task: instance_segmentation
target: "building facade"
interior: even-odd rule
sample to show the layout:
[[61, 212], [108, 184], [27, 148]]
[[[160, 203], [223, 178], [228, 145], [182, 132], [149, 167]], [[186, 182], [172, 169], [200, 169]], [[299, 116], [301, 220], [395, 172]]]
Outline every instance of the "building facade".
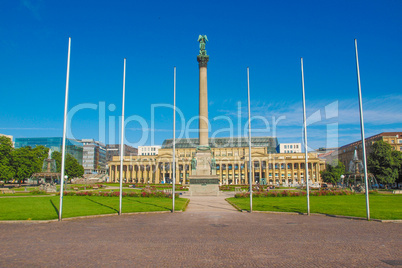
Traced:
[[[402, 132], [385, 132], [369, 137], [365, 139], [366, 154], [368, 158], [371, 151], [372, 146], [375, 142], [381, 140], [391, 145], [393, 150], [402, 151]], [[362, 145], [362, 141], [357, 141], [346, 145], [339, 148], [338, 152], [338, 156], [339, 160], [345, 165], [347, 172], [349, 169], [351, 160], [353, 159], [354, 151], [356, 150], [359, 159], [363, 159]]]
[[83, 139], [79, 141], [83, 144], [83, 165], [85, 174], [101, 174], [107, 172], [106, 161], [106, 146], [102, 143], [98, 141], [91, 139]]
[[301, 147], [301, 143], [280, 143], [277, 148], [277, 152], [280, 153], [300, 153], [302, 152]]
[[[106, 162], [112, 161], [114, 156], [120, 156], [120, 144], [109, 144], [107, 145], [106, 146]], [[124, 146], [124, 155], [127, 156], [134, 156], [138, 155], [138, 149], [131, 146], [125, 145]]]
[[[276, 153], [276, 138], [266, 137], [253, 138], [251, 154], [252, 162], [252, 179], [253, 183], [262, 183], [264, 180], [267, 184], [276, 185], [293, 185], [305, 183], [305, 170], [304, 166], [305, 160], [303, 153]], [[216, 162], [216, 173], [219, 177], [221, 184], [248, 184], [249, 179], [249, 151], [247, 139], [241, 138], [242, 139], [215, 138], [216, 140], [209, 138], [209, 143]], [[172, 179], [172, 144], [171, 140], [165, 140], [160, 150], [158, 155], [130, 156], [124, 157], [123, 168], [123, 180], [126, 182], [139, 183], [169, 183]], [[177, 140], [175, 156], [176, 162], [176, 183], [185, 184], [189, 183], [189, 177], [192, 171], [191, 165], [192, 160], [197, 150], [197, 139], [188, 139], [186, 140]], [[309, 178], [311, 183], [319, 183], [321, 180], [320, 175], [320, 171], [325, 169], [325, 161], [318, 158], [316, 153], [309, 153]], [[110, 181], [115, 182], [119, 181], [120, 175], [120, 159], [117, 155], [112, 161], [108, 162]]]
[[[32, 148], [34, 148], [41, 145], [50, 149], [54, 151], [62, 152], [62, 145], [63, 137], [38, 137], [36, 138], [15, 138], [15, 148], [19, 148], [29, 146]], [[66, 152], [72, 155], [78, 162], [81, 166], [83, 163], [83, 144], [78, 141], [70, 139], [66, 139]]]
[[138, 146], [138, 155], [158, 155], [158, 150], [161, 149], [161, 146]]
[[314, 151], [316, 152], [318, 157], [324, 160], [325, 160], [326, 164], [333, 165], [337, 165], [338, 163], [338, 152], [339, 148], [338, 147], [335, 147], [331, 148], [320, 148]]

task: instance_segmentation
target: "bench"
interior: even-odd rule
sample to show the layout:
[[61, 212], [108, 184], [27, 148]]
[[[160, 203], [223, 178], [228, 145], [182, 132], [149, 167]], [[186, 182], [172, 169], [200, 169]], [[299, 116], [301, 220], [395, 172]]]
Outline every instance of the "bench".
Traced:
[[96, 190], [98, 189], [98, 186], [93, 186], [93, 189]]
[[2, 193], [3, 194], [11, 193], [14, 194], [15, 192], [15, 191], [8, 188], [0, 188], [0, 190]]
[[402, 190], [395, 190], [394, 189], [393, 194], [402, 194]]
[[79, 190], [78, 187], [74, 187], [73, 189], [77, 191]]

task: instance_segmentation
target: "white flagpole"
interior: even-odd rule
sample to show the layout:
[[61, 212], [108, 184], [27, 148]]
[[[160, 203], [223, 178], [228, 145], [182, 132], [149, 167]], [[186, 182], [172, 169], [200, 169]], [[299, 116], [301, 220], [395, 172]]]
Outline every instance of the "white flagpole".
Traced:
[[124, 147], [124, 121], [125, 101], [125, 88], [126, 68], [126, 58], [124, 58], [124, 62], [123, 81], [123, 90], [122, 105], [122, 109], [121, 128], [121, 140], [120, 151], [120, 181], [119, 200], [119, 215], [122, 215], [122, 195], [123, 175], [123, 167]]
[[310, 209], [309, 190], [309, 186], [308, 167], [308, 156], [307, 137], [307, 133], [306, 116], [305, 97], [304, 75], [303, 62], [303, 58], [301, 58], [301, 63], [302, 83], [302, 88], [303, 94], [302, 92], [303, 102], [303, 117], [304, 131], [304, 135], [305, 155], [305, 177], [306, 181], [307, 201], [307, 214], [310, 215]]
[[172, 212], [176, 211], [175, 210], [175, 183], [176, 175], [175, 154], [175, 135], [176, 115], [176, 67], [174, 67], [174, 97], [173, 116], [173, 160], [172, 181], [173, 179], [172, 188]]
[[365, 188], [366, 204], [366, 208], [367, 220], [370, 220], [369, 196], [368, 189], [368, 185], [367, 166], [366, 151], [365, 140], [364, 127], [363, 112], [362, 99], [361, 88], [360, 75], [359, 64], [358, 55], [357, 40], [355, 39], [355, 44], [356, 66], [357, 71], [358, 89], [359, 106], [360, 116], [361, 134], [362, 142], [362, 146], [363, 158], [364, 168]]
[[64, 182], [65, 166], [66, 144], [66, 137], [67, 119], [68, 101], [69, 81], [70, 61], [71, 41], [71, 37], [69, 37], [68, 54], [67, 69], [66, 80], [65, 99], [64, 116], [63, 133], [62, 150], [61, 171], [60, 195], [59, 214], [59, 221], [63, 220], [62, 219], [63, 200]]
[[250, 92], [249, 73], [249, 67], [247, 67], [247, 76], [248, 94], [248, 123], [249, 121], [248, 128], [248, 134], [249, 152], [249, 172], [250, 196], [250, 214], [252, 211], [252, 197], [253, 193], [252, 186], [252, 168], [251, 149], [251, 129], [250, 110]]

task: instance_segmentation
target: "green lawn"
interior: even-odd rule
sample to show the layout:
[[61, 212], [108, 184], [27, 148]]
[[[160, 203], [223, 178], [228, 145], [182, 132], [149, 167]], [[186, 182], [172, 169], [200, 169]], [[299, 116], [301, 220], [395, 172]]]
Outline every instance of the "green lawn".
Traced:
[[[360, 217], [366, 217], [366, 210], [365, 195], [347, 195], [343, 196], [310, 196], [310, 213], [316, 213]], [[389, 220], [402, 219], [402, 195], [376, 194], [369, 196], [370, 210], [370, 217], [373, 219], [378, 219]], [[307, 204], [306, 197], [264, 197], [262, 198], [253, 198], [253, 210], [258, 211], [267, 211], [290, 212], [307, 213]], [[228, 200], [236, 205], [241, 209], [246, 210], [250, 209], [250, 202], [249, 198], [229, 198]]]
[[41, 194], [28, 192], [17, 192], [17, 190], [14, 194], [12, 193], [8, 193], [4, 194], [0, 193], [0, 197], [9, 196], [26, 196], [47, 195], [51, 195], [51, 193], [45, 193]]
[[[59, 202], [60, 196], [45, 196], [41, 197], [0, 198], [0, 220], [43, 220], [58, 219]], [[117, 214], [119, 209], [119, 197], [77, 196], [65, 196], [63, 199], [63, 218], [92, 215], [109, 214]], [[172, 206], [172, 199], [166, 198], [124, 197], [122, 205], [123, 213], [136, 212], [170, 211]], [[176, 198], [175, 211], [184, 210], [187, 199], [180, 198]]]

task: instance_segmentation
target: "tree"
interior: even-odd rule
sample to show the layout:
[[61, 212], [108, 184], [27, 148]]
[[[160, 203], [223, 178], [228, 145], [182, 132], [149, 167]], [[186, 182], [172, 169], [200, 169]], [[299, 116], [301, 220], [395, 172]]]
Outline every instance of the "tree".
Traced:
[[8, 181], [14, 177], [15, 172], [12, 166], [11, 165], [11, 153], [13, 149], [12, 145], [12, 141], [8, 137], [2, 136], [0, 136], [0, 179]]
[[13, 149], [12, 144], [12, 142], [10, 138], [4, 136], [0, 136], [0, 160], [2, 160], [4, 158], [9, 158], [12, 150]]
[[32, 150], [34, 155], [35, 165], [34, 163], [34, 168], [35, 172], [41, 172], [43, 165], [44, 160], [48, 157], [49, 148], [47, 148], [41, 145], [42, 146], [38, 146], [33, 149]]
[[27, 178], [31, 177], [31, 175], [37, 171], [35, 168], [36, 167], [36, 163], [34, 153], [31, 147], [22, 147], [12, 151], [11, 155], [12, 157], [12, 165], [15, 171], [15, 175], [14, 178], [16, 178], [21, 184], [21, 181]]
[[338, 161], [335, 162], [330, 164], [327, 164], [326, 166], [326, 170], [322, 171], [321, 172], [321, 177], [324, 182], [331, 183], [335, 185], [338, 183], [341, 177], [345, 172], [345, 167], [343, 163]]
[[43, 161], [47, 156], [49, 149], [43, 146], [38, 146], [32, 149], [33, 148], [29, 147], [24, 147], [13, 150], [11, 154], [12, 158], [11, 166], [12, 166], [15, 172], [14, 176], [19, 182], [23, 181], [27, 178], [31, 177], [33, 173], [37, 173], [42, 171]]
[[[82, 177], [84, 173], [84, 168], [78, 162], [71, 154], [67, 154], [66, 156], [65, 163], [65, 175], [67, 175], [69, 179], [77, 177]], [[62, 155], [60, 152], [54, 151], [52, 154], [52, 158], [55, 160], [58, 173], [59, 172], [61, 172], [61, 159]]]
[[395, 162], [396, 160], [396, 166], [397, 166], [399, 171], [399, 175], [397, 179], [398, 182], [402, 182], [402, 152], [398, 151], [392, 151], [392, 157], [393, 155]]
[[400, 154], [393, 152], [391, 145], [381, 140], [374, 143], [372, 147], [372, 150], [367, 161], [368, 169], [375, 177], [380, 183], [386, 184], [390, 183], [394, 183], [399, 176], [399, 172], [401, 167]]

